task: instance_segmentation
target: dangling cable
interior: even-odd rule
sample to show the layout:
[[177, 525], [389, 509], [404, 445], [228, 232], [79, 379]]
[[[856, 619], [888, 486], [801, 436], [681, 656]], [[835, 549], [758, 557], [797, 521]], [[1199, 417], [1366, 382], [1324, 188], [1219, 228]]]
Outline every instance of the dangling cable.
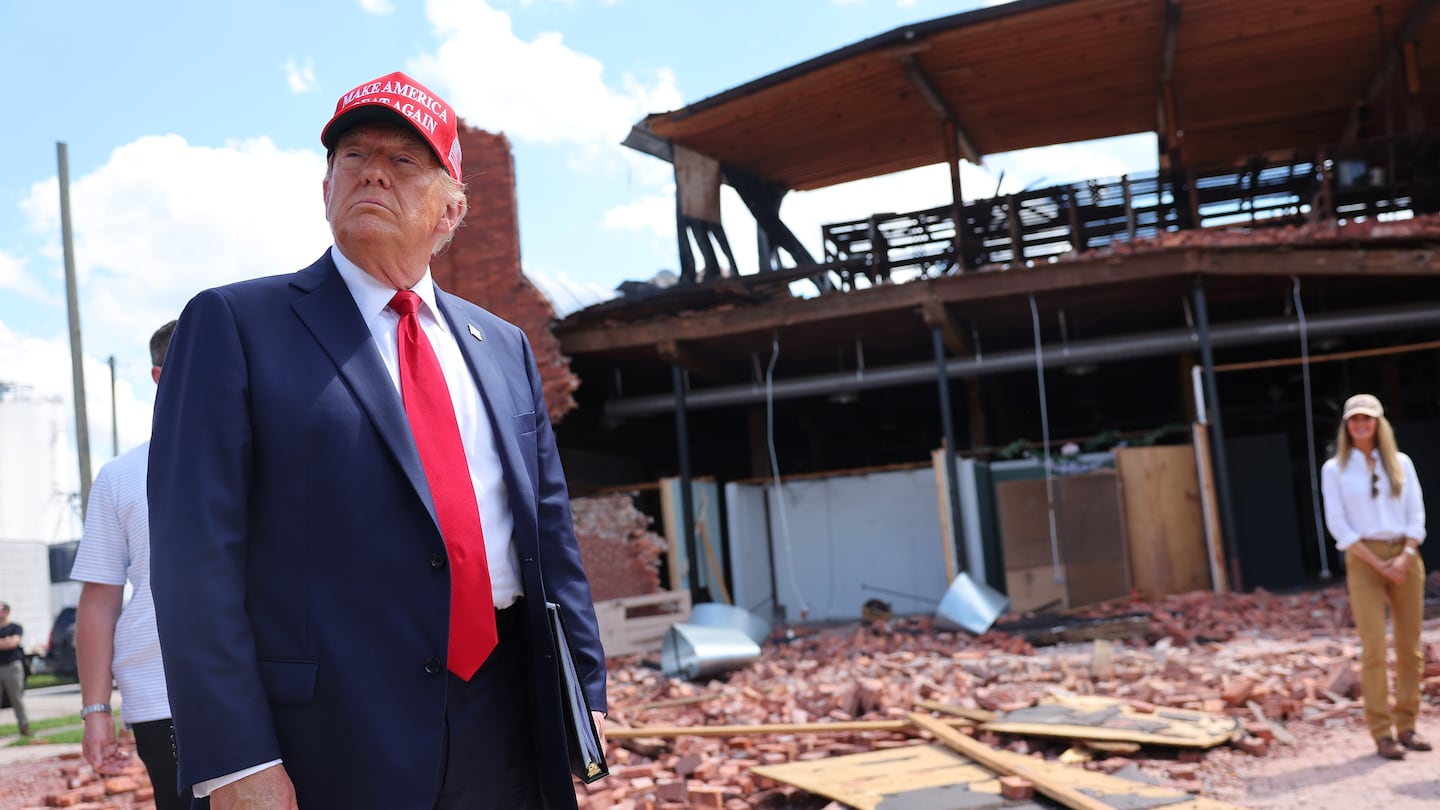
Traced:
[[1328, 564], [1324, 525], [1322, 517], [1313, 413], [1308, 350], [1308, 336], [1307, 325], [1300, 293], [1300, 283], [1298, 276], [1292, 275], [1292, 295], [1296, 310], [1300, 331], [1302, 362], [1302, 375], [1304, 394], [1311, 494], [1321, 569], [1320, 575], [1323, 580], [1330, 580], [1332, 573]]
[[1058, 540], [1054, 502], [1052, 467], [1050, 456], [1050, 441], [1047, 399], [1044, 372], [1039, 318], [1035, 298], [1032, 292], [1029, 297], [1034, 335], [1036, 364], [1042, 423], [1042, 445], [1053, 574], [1054, 582], [1058, 584], [1063, 582], [1064, 578], [1059, 557]]
[[774, 438], [773, 372], [779, 356], [778, 333], [772, 333], [772, 354], [765, 373], [765, 387], [767, 422], [767, 443], [786, 556], [788, 579], [800, 603], [803, 620], [809, 616], [810, 606], [804, 596], [795, 577], [795, 569], [790, 531], [785, 503], [785, 495], [782, 489]]

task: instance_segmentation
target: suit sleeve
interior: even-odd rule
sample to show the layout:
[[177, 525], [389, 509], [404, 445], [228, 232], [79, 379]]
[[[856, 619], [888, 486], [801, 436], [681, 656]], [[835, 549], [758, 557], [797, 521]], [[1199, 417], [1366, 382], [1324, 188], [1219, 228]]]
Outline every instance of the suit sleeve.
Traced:
[[524, 358], [530, 383], [537, 429], [536, 437], [538, 480], [537, 521], [542, 570], [547, 597], [561, 606], [572, 645], [577, 669], [584, 682], [587, 696], [593, 709], [607, 712], [605, 657], [599, 636], [591, 592], [574, 532], [567, 486], [543, 394], [541, 378], [529, 343], [522, 334]]
[[187, 786], [281, 757], [256, 659], [254, 633], [245, 609], [246, 585], [247, 503], [251, 485], [252, 452], [247, 363], [239, 324], [224, 291], [210, 290], [192, 300], [180, 317], [159, 384], [150, 452], [148, 482], [152, 553], [152, 590], [176, 734], [181, 785]]

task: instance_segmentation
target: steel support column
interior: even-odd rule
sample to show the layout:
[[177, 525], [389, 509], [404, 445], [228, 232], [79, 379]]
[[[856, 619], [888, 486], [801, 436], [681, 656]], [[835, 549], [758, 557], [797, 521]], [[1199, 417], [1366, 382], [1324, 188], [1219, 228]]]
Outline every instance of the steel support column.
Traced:
[[[936, 325], [932, 330], [932, 341], [935, 358], [944, 447], [945, 468], [950, 519], [951, 542], [956, 555], [957, 573], [968, 571], [969, 563], [961, 529], [960, 503], [957, 467], [955, 461], [956, 447], [945, 352], [942, 327]], [[983, 582], [985, 572], [976, 572]]]
[[1244, 590], [1238, 551], [1238, 537], [1235, 526], [1221, 412], [1210, 331], [1204, 277], [1197, 274], [1192, 295], [1202, 360], [1204, 381], [1208, 403], [1212, 461], [1216, 478], [1217, 497], [1229, 570], [1231, 590]]
[[[687, 417], [685, 381], [685, 370], [682, 364], [675, 362], [672, 366], [672, 377], [674, 389], [677, 441], [680, 471], [683, 536], [688, 562], [688, 585], [694, 599], [705, 602], [709, 599], [701, 599], [699, 580], [699, 560], [695, 543], [691, 469]], [[679, 587], [679, 583], [671, 583], [672, 588]]]

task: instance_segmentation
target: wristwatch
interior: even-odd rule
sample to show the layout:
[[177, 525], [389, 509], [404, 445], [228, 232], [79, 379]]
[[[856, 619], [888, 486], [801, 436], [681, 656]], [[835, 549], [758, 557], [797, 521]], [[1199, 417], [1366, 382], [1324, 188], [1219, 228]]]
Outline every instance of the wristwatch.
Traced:
[[80, 716], [82, 720], [92, 714], [99, 713], [112, 713], [112, 707], [107, 703], [97, 703], [84, 706], [80, 711]]

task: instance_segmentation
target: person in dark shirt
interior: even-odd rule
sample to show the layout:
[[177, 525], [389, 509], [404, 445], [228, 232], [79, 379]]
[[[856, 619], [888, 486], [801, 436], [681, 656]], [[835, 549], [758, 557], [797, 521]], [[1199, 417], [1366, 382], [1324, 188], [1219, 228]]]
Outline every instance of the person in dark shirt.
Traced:
[[21, 694], [24, 686], [25, 676], [23, 661], [24, 653], [21, 647], [23, 629], [20, 625], [9, 621], [10, 608], [7, 603], [0, 602], [0, 692], [4, 693], [14, 711], [21, 736], [30, 736], [30, 729]]

